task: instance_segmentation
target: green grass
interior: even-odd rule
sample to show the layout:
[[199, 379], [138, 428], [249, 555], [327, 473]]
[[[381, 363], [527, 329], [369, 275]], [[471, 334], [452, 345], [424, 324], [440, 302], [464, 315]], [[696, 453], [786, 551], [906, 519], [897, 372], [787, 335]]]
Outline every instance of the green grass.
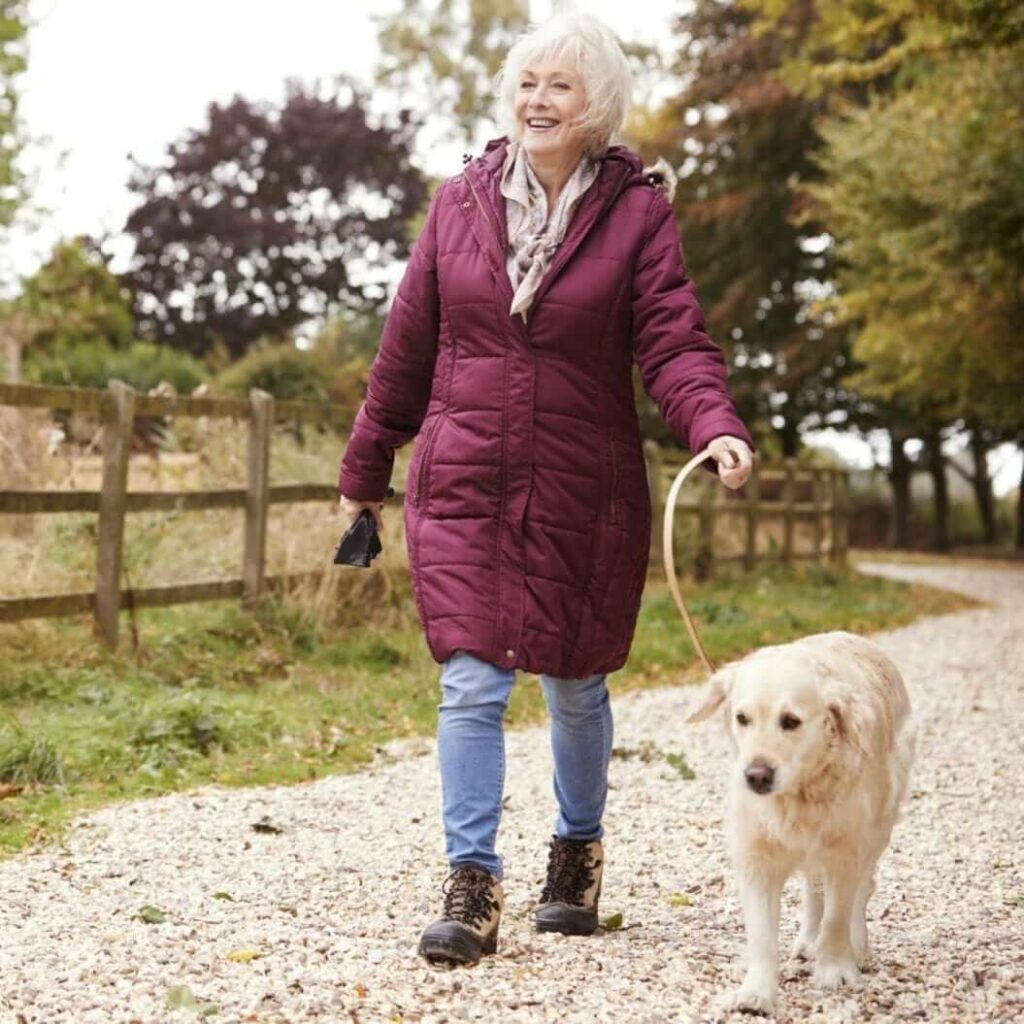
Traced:
[[[59, 841], [70, 817], [81, 810], [122, 799], [139, 798], [209, 783], [231, 786], [294, 783], [356, 768], [371, 761], [381, 744], [393, 738], [434, 732], [438, 671], [415, 625], [385, 631], [367, 626], [333, 630], [294, 605], [270, 604], [251, 617], [231, 601], [144, 612], [138, 619], [137, 644], [114, 656], [98, 647], [82, 621], [37, 622], [0, 630], [0, 856], [37, 842]], [[686, 587], [687, 597], [713, 661], [720, 662], [758, 646], [829, 628], [869, 631], [968, 606], [970, 602], [949, 593], [812, 566], [794, 573], [772, 571]], [[654, 578], [648, 586], [630, 662], [611, 678], [615, 692], [697, 681], [702, 675], [666, 586]], [[533, 677], [522, 677], [532, 685], [517, 686], [508, 715], [512, 727], [540, 720], [544, 708]]]

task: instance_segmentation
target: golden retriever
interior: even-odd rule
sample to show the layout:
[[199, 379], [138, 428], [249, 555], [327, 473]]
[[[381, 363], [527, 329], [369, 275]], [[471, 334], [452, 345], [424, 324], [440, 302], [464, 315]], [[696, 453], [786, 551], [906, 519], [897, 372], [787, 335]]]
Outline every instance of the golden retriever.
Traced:
[[797, 870], [804, 876], [803, 920], [793, 955], [814, 959], [814, 981], [827, 990], [855, 982], [868, 953], [866, 906], [874, 886], [875, 865], [888, 844], [906, 790], [915, 741], [907, 691], [897, 668], [875, 643], [847, 632], [830, 632], [759, 650], [714, 674], [704, 701], [687, 721], [703, 721], [722, 707], [736, 757], [730, 785], [728, 831], [732, 858], [737, 871], [747, 939], [744, 980], [729, 1001], [730, 1008], [767, 1014], [775, 1011], [778, 987], [778, 931], [781, 893], [786, 879]]

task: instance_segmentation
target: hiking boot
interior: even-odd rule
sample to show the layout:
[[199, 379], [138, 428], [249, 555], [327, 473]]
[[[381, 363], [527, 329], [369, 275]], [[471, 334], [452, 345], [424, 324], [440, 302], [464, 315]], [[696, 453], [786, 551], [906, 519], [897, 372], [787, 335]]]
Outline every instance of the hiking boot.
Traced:
[[443, 916], [425, 929], [420, 940], [418, 952], [431, 962], [464, 965], [476, 964], [482, 955], [496, 953], [499, 924], [504, 901], [501, 883], [485, 870], [465, 864], [453, 870], [441, 887], [444, 897]]
[[535, 928], [542, 932], [557, 932], [569, 935], [591, 935], [598, 926], [598, 900], [600, 895], [603, 865], [603, 850], [601, 841], [583, 841], [563, 839], [553, 836], [550, 844], [547, 877], [539, 902], [534, 912]]

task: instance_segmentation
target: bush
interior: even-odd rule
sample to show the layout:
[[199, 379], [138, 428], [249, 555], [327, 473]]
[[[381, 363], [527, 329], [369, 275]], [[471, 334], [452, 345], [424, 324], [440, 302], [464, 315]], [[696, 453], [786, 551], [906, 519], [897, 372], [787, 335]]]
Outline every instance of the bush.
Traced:
[[33, 354], [27, 363], [26, 374], [31, 380], [47, 385], [105, 388], [111, 379], [119, 379], [141, 392], [148, 392], [162, 382], [170, 383], [178, 393], [189, 393], [207, 378], [203, 364], [192, 356], [170, 347], [149, 342], [136, 341], [126, 348], [115, 348], [106, 341], [91, 340], [44, 354]]
[[214, 379], [213, 387], [216, 392], [246, 396], [254, 387], [263, 390], [280, 400], [325, 401], [329, 393], [330, 376], [325, 367], [309, 352], [302, 351], [289, 343], [253, 349], [242, 358], [229, 366]]

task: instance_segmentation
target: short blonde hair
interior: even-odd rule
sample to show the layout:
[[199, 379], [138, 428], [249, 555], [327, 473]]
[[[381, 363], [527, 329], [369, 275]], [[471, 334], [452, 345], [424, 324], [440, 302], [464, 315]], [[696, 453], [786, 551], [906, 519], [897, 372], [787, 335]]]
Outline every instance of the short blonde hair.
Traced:
[[594, 16], [572, 12], [558, 14], [522, 34], [511, 47], [494, 81], [498, 102], [498, 121], [502, 130], [513, 140], [521, 137], [514, 108], [520, 74], [531, 61], [567, 58], [581, 76], [586, 96], [586, 104], [579, 123], [588, 155], [595, 158], [600, 156], [622, 129], [631, 104], [632, 75], [619, 41], [613, 32]]

